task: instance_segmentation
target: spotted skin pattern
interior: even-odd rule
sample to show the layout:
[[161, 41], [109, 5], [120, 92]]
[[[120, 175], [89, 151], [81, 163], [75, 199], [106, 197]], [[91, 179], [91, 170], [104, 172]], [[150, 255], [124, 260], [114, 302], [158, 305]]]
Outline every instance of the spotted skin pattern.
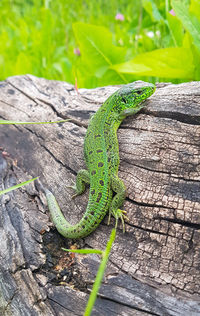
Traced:
[[[126, 116], [135, 114], [144, 106], [143, 101], [155, 92], [155, 85], [139, 81], [125, 85], [107, 99], [96, 113], [91, 119], [88, 127], [84, 143], [84, 153], [87, 170], [81, 170], [77, 173], [76, 184], [73, 188], [76, 191], [74, 197], [84, 192], [86, 183], [90, 185], [90, 190], [87, 208], [81, 220], [75, 225], [71, 225], [67, 222], [60, 209], [53, 194], [49, 190], [45, 189], [49, 210], [51, 214], [52, 220], [60, 234], [67, 238], [71, 238], [75, 239], [85, 237], [95, 230], [109, 210], [109, 219], [111, 214], [116, 218], [116, 224], [119, 217], [123, 221], [123, 212], [120, 208], [124, 202], [125, 196], [125, 186], [122, 180], [118, 178], [119, 156], [119, 150], [117, 136], [117, 129]], [[113, 191], [115, 194], [113, 198]]]

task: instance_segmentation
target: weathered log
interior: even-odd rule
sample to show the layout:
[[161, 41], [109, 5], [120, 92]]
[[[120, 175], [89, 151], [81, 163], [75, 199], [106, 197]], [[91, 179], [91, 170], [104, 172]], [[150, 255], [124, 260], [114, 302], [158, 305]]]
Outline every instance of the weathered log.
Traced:
[[[200, 315], [200, 278], [199, 274], [200, 262], [200, 88], [200, 82], [177, 84], [160, 84], [152, 97], [146, 101], [146, 106], [137, 116], [126, 118], [118, 132], [120, 159], [119, 176], [123, 179], [127, 188], [127, 198], [124, 205], [129, 220], [126, 224], [126, 234], [119, 226], [116, 240], [112, 251], [107, 269], [94, 310], [93, 315]], [[63, 252], [60, 247], [91, 247], [104, 249], [114, 222], [107, 226], [107, 216], [94, 233], [82, 240], [76, 241], [64, 239], [55, 230], [50, 220], [44, 196], [34, 185], [30, 185], [1, 196], [0, 225], [0, 315], [82, 315], [93, 283], [100, 259], [97, 255], [74, 255]], [[2, 148], [0, 162], [0, 183], [2, 189], [36, 176], [40, 176], [40, 181], [54, 192], [67, 219], [72, 223], [76, 223], [81, 217], [87, 204], [88, 193], [71, 201], [72, 190], [65, 187], [72, 183], [78, 170], [84, 166], [83, 149], [83, 142], [90, 115], [95, 112], [106, 98], [118, 88], [113, 86], [89, 90], [81, 89], [77, 92], [72, 85], [63, 82], [51, 81], [29, 75], [12, 77], [0, 83], [0, 119], [20, 121], [44, 121], [71, 118], [70, 122], [46, 125], [1, 125], [0, 144]]]

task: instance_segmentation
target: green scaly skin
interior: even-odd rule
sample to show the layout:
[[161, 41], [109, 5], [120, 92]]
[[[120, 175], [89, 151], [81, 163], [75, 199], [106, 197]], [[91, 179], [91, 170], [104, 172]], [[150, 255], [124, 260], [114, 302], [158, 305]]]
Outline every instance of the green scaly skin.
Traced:
[[[120, 210], [125, 198], [125, 186], [122, 180], [118, 178], [119, 156], [119, 150], [117, 136], [117, 130], [122, 121], [126, 116], [135, 114], [144, 106], [142, 102], [154, 93], [156, 87], [152, 84], [139, 81], [125, 85], [108, 98], [101, 107], [91, 119], [87, 131], [84, 144], [84, 153], [87, 170], [80, 170], [77, 175], [76, 184], [74, 187], [76, 194], [72, 197], [84, 193], [86, 182], [90, 185], [89, 199], [86, 211], [81, 220], [75, 225], [71, 225], [67, 222], [60, 209], [53, 194], [47, 188], [45, 191], [49, 208], [53, 222], [60, 234], [65, 237], [75, 239], [85, 237], [95, 230], [109, 210], [109, 219], [111, 214], [116, 218], [116, 225], [119, 218], [123, 221], [124, 211]], [[113, 191], [115, 194], [113, 198]]]

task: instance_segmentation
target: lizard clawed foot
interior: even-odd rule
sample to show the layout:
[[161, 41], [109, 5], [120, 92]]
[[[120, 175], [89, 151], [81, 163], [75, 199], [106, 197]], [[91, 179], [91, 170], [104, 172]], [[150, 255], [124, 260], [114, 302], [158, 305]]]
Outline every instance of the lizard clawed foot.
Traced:
[[74, 184], [70, 185], [67, 185], [66, 188], [70, 188], [74, 190], [76, 190], [76, 185]]
[[115, 228], [117, 228], [118, 222], [119, 218], [120, 219], [122, 223], [123, 233], [125, 232], [125, 225], [124, 220], [129, 220], [127, 216], [124, 214], [127, 214], [127, 212], [123, 210], [119, 209], [115, 209], [117, 210], [112, 210], [109, 212], [108, 223], [109, 226], [110, 222], [111, 214], [115, 217], [116, 221], [115, 226]]
[[74, 195], [73, 194], [71, 198], [74, 199], [77, 195], [78, 197], [79, 193], [77, 191], [77, 188], [75, 184], [73, 185], [69, 185], [65, 187], [68, 188], [75, 190], [73, 191], [76, 191], [76, 192]]

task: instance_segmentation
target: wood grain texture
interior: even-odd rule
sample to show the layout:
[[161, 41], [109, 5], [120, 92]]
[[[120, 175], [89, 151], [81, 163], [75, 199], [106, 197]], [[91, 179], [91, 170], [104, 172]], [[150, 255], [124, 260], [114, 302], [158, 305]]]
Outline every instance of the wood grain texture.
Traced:
[[[146, 107], [137, 116], [127, 118], [118, 131], [120, 158], [119, 176], [123, 179], [127, 188], [127, 196], [124, 206], [129, 219], [126, 225], [126, 233], [119, 227], [117, 236], [93, 315], [200, 315], [200, 278], [199, 274], [200, 262], [200, 88], [200, 81], [176, 85], [168, 84], [159, 84], [155, 93], [146, 103]], [[1, 197], [0, 222], [0, 315], [83, 315], [84, 310], [100, 259], [97, 255], [82, 256], [62, 253], [61, 247], [91, 247], [104, 249], [114, 221], [107, 227], [107, 217], [95, 232], [86, 238], [75, 242], [62, 238], [56, 231], [50, 221], [44, 196], [34, 185], [30, 185]], [[40, 181], [53, 191], [67, 219], [74, 224], [80, 219], [87, 205], [88, 193], [71, 201], [72, 190], [65, 188], [74, 181], [77, 171], [84, 167], [83, 152], [83, 142], [90, 115], [94, 113], [110, 94], [118, 88], [113, 86], [93, 89], [80, 89], [78, 95], [72, 85], [62, 82], [52, 81], [27, 75], [12, 77], [0, 83], [0, 118], [8, 120], [31, 121], [44, 121], [71, 118], [73, 121], [60, 124], [15, 126], [0, 125], [0, 144], [2, 148], [0, 156], [0, 185], [1, 189], [36, 176], [40, 176]]]

